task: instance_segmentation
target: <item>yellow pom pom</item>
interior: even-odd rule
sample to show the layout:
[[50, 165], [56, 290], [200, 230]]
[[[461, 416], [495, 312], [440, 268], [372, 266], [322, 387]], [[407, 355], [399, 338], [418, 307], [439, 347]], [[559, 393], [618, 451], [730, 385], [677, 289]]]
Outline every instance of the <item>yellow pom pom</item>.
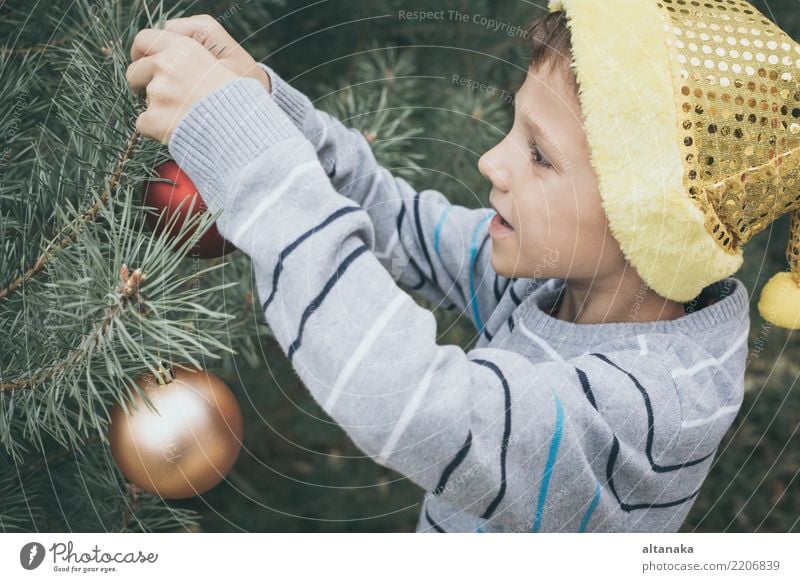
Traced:
[[794, 280], [790, 272], [779, 272], [770, 279], [762, 290], [758, 306], [761, 317], [777, 326], [789, 329], [800, 329], [800, 288]]

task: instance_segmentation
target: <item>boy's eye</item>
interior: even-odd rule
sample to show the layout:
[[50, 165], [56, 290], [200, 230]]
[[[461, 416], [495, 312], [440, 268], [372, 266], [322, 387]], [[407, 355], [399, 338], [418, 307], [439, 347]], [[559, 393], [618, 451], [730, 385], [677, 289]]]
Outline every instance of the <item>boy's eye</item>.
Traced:
[[528, 138], [528, 144], [531, 155], [531, 161], [535, 164], [548, 168], [552, 166], [542, 154], [533, 138]]

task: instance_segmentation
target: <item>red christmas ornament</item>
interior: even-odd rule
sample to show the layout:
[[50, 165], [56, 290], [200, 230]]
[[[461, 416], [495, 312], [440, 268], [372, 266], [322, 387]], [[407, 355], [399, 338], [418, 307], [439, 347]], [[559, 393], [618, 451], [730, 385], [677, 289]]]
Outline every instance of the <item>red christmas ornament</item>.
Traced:
[[[155, 207], [159, 213], [146, 212], [146, 221], [153, 230], [160, 234], [175, 214], [180, 214], [171, 231], [172, 237], [177, 236], [184, 223], [192, 217], [206, 211], [207, 207], [192, 181], [175, 161], [171, 160], [158, 165], [155, 169], [158, 176], [170, 181], [149, 181], [145, 188], [143, 201], [145, 205]], [[189, 252], [188, 256], [203, 258], [214, 258], [224, 256], [237, 248], [221, 236], [215, 225], [211, 225]], [[178, 209], [179, 204], [190, 197], [196, 197], [191, 213], [188, 211], [192, 201], [188, 200]], [[184, 237], [190, 236], [195, 230], [191, 228]], [[164, 214], [159, 225], [158, 218], [162, 211]]]

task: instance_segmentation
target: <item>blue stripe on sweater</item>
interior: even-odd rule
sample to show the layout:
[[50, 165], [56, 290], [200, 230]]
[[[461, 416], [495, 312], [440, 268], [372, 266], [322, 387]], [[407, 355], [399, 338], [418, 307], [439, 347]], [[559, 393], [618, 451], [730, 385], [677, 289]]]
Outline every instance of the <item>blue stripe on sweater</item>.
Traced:
[[543, 508], [546, 498], [549, 486], [550, 479], [557, 454], [563, 427], [563, 408], [560, 399], [554, 393], [556, 404], [556, 424], [552, 438], [549, 452], [543, 477], [543, 481], [540, 489], [536, 512], [536, 517], [530, 532], [538, 532], [540, 527]]
[[487, 214], [476, 227], [473, 233], [470, 250], [469, 282], [470, 284], [470, 303], [472, 304], [473, 314], [478, 331], [483, 330], [483, 324], [480, 316], [478, 303], [476, 299], [474, 269], [478, 251], [477, 240], [479, 235], [484, 228], [486, 223], [496, 214], [494, 210], [490, 210]]
[[444, 222], [450, 210], [451, 206], [445, 206], [442, 211], [438, 220], [435, 228], [434, 239], [434, 249], [437, 254], [441, 259], [440, 246], [440, 239], [441, 231], [444, 225]]
[[[441, 255], [441, 248], [440, 244], [442, 231], [447, 217], [453, 205], [446, 205], [442, 210], [436, 224], [434, 232], [434, 241], [433, 245], [437, 256], [443, 264], [445, 262]], [[454, 279], [453, 284], [460, 296], [464, 298], [464, 304], [468, 303], [467, 299], [458, 281]], [[491, 342], [491, 334], [488, 338]]]
[[595, 489], [594, 496], [589, 507], [584, 515], [580, 525], [579, 532], [584, 532], [590, 518], [593, 513], [599, 502], [600, 494], [600, 486], [598, 481], [596, 479], [595, 484]]

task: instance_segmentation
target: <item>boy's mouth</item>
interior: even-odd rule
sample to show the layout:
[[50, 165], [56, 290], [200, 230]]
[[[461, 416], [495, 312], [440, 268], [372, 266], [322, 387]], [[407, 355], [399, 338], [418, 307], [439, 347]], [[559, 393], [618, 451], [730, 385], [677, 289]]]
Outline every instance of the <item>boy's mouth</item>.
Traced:
[[506, 220], [496, 207], [493, 202], [490, 201], [490, 205], [491, 207], [496, 213], [502, 225], [507, 227], [513, 230], [513, 226]]

